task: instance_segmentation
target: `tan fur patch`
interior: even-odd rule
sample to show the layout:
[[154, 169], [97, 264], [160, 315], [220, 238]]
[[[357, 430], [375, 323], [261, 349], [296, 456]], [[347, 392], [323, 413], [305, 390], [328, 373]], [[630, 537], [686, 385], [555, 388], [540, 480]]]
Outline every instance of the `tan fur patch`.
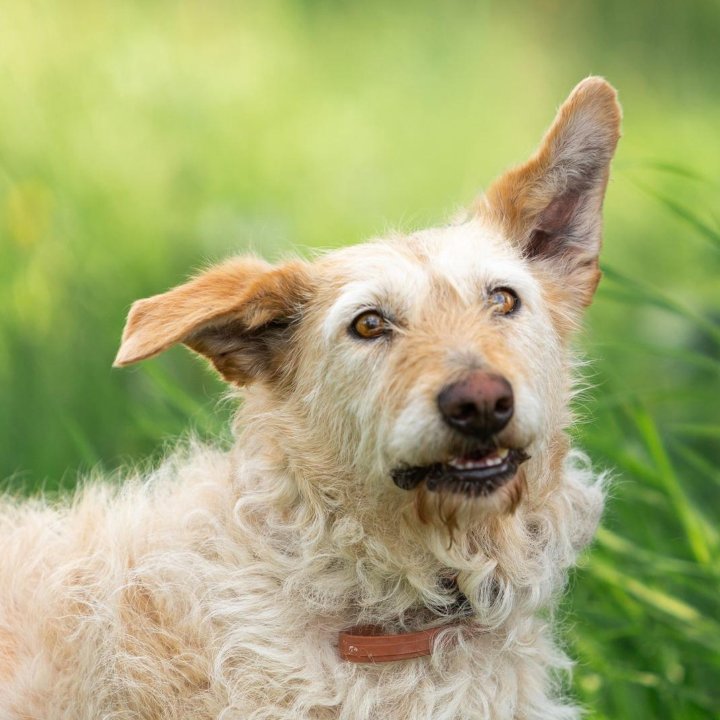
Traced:
[[[599, 78], [590, 78], [578, 86], [561, 107], [551, 127], [545, 136], [537, 152], [525, 163], [507, 172], [492, 184], [485, 196], [475, 205], [474, 210], [501, 226], [510, 238], [525, 239], [539, 214], [548, 207], [553, 199], [568, 190], [567, 183], [572, 181], [561, 173], [565, 168], [558, 167], [559, 163], [588, 162], [582, 155], [590, 153], [597, 166], [598, 176], [595, 180], [602, 191], [607, 183], [609, 163], [620, 135], [619, 128], [621, 114], [616, 91], [605, 81]], [[572, 148], [572, 140], [579, 135], [586, 136], [576, 146]]]
[[615, 90], [601, 78], [589, 78], [579, 85], [563, 105], [535, 155], [525, 163], [501, 176], [475, 205], [473, 211], [498, 227], [527, 257], [540, 256], [543, 274], [553, 277], [558, 285], [570, 285], [572, 303], [580, 310], [590, 304], [600, 278], [597, 260], [601, 242], [601, 209], [609, 174], [609, 165], [620, 136], [621, 111]]
[[[311, 286], [305, 265], [297, 261], [275, 268], [262, 261], [247, 257], [232, 259], [165, 293], [133, 303], [114, 366], [125, 366], [159, 354], [175, 343], [182, 342], [197, 352], [206, 356], [226, 379], [241, 384], [249, 382], [254, 376], [270, 351], [262, 336], [262, 328], [275, 322], [289, 322], [300, 304], [309, 297]], [[252, 356], [253, 344], [259, 352]]]

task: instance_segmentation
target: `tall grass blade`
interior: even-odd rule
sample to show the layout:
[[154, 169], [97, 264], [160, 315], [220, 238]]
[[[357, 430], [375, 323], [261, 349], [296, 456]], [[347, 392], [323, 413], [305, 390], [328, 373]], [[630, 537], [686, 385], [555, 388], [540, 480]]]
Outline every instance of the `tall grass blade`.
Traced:
[[672, 198], [668, 197], [637, 180], [631, 178], [631, 182], [645, 193], [658, 201], [669, 211], [674, 215], [695, 229], [702, 237], [710, 242], [715, 248], [720, 250], [720, 231], [716, 230], [706, 223], [693, 211]]
[[616, 298], [628, 302], [642, 302], [660, 308], [692, 322], [716, 343], [720, 344], [720, 325], [714, 322], [667, 296], [655, 288], [630, 277], [607, 265], [601, 264], [602, 271], [608, 279], [617, 284], [614, 293], [610, 292], [606, 285], [604, 290], [605, 294], [614, 294]]
[[684, 179], [688, 179], [709, 184], [714, 184], [708, 176], [700, 173], [694, 168], [675, 162], [645, 160], [647, 161], [629, 162], [619, 164], [619, 169], [623, 171], [641, 168], [671, 174]]
[[204, 434], [211, 435], [217, 431], [216, 423], [201, 403], [171, 380], [165, 372], [159, 367], [158, 363], [144, 363], [143, 370], [160, 392], [178, 411], [187, 416], [188, 421], [199, 427]]
[[643, 407], [636, 407], [631, 412], [640, 436], [644, 441], [649, 453], [657, 468], [659, 477], [672, 501], [685, 532], [690, 547], [697, 561], [704, 566], [710, 564], [712, 559], [712, 551], [704, 530], [708, 523], [702, 515], [693, 505], [685, 493], [668, 455], [657, 427], [653, 419]]
[[648, 607], [652, 608], [667, 620], [681, 625], [686, 633], [693, 638], [695, 642], [715, 652], [720, 654], [720, 625], [715, 619], [707, 617], [690, 604], [670, 595], [661, 589], [649, 585], [629, 576], [603, 560], [597, 558], [590, 564], [589, 571], [596, 577], [635, 598]]

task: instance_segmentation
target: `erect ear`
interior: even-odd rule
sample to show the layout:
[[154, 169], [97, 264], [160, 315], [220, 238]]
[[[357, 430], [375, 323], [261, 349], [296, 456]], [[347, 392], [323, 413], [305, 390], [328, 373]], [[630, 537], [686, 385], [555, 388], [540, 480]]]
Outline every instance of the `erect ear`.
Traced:
[[519, 246], [524, 257], [540, 262], [571, 292], [582, 307], [590, 303], [600, 277], [598, 266], [602, 224], [601, 210], [609, 173], [609, 166], [620, 135], [621, 111], [614, 88], [600, 77], [589, 77], [577, 85], [561, 108], [535, 155], [526, 163], [507, 172], [494, 182], [474, 209], [494, 221], [511, 241]]
[[180, 342], [208, 358], [227, 380], [244, 385], [261, 375], [276, 372], [282, 363], [282, 355], [291, 327], [312, 292], [307, 264], [297, 261], [276, 267], [251, 257], [239, 257], [227, 261], [199, 275], [188, 282], [165, 293], [135, 302], [130, 311], [114, 366], [119, 367], [152, 357]]

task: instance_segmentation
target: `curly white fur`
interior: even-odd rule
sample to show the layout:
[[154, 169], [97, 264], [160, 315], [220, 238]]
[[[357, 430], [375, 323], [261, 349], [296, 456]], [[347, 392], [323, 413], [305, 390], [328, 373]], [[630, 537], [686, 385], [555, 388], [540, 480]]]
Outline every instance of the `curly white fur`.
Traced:
[[[437, 541], [438, 556], [417, 550], [407, 538], [401, 553], [395, 544], [407, 529], [401, 527], [389, 543], [364, 533], [362, 517], [348, 511], [331, 519], [295, 505], [297, 486], [290, 473], [270, 473], [264, 460], [247, 457], [235, 463], [232, 456], [195, 445], [171, 458], [146, 481], [132, 480], [118, 489], [93, 484], [80, 493], [72, 507], [52, 510], [24, 505], [5, 508], [0, 525], [5, 552], [0, 568], [3, 649], [0, 680], [0, 718], [103, 718], [436, 718], [576, 718], [576, 710], [555, 699], [553, 669], [567, 670], [569, 663], [552, 642], [548, 618], [535, 617], [562, 587], [566, 571], [592, 534], [602, 507], [602, 488], [579, 455], [569, 456], [558, 489], [534, 508], [521, 506], [498, 535], [475, 539], [492, 546], [491, 555]], [[448, 567], [462, 570], [461, 587], [473, 603], [474, 619], [464, 627], [448, 630], [460, 640], [432, 657], [384, 665], [354, 665], [341, 661], [335, 651], [337, 632], [366, 618], [396, 622], [418, 604], [443, 602], [437, 574]], [[404, 578], [397, 571], [402, 557]]]

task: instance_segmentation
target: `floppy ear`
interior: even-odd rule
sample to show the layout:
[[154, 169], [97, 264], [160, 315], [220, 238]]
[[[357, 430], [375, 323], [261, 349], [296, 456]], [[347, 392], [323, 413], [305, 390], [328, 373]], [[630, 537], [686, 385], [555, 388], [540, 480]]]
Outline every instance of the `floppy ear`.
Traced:
[[180, 342], [208, 358], [227, 380], [240, 384], [246, 384], [260, 375], [278, 370], [291, 326], [311, 292], [307, 266], [299, 261], [275, 267], [255, 258], [239, 257], [230, 260], [165, 293], [135, 302], [130, 311], [114, 366], [121, 367], [152, 357]]
[[507, 172], [494, 182], [475, 209], [498, 224], [506, 236], [520, 248], [524, 257], [543, 264], [571, 292], [583, 307], [590, 303], [600, 277], [598, 259], [601, 243], [602, 205], [609, 174], [609, 166], [620, 135], [621, 111], [614, 88], [600, 77], [589, 77], [577, 85], [561, 108], [535, 155], [526, 163]]

